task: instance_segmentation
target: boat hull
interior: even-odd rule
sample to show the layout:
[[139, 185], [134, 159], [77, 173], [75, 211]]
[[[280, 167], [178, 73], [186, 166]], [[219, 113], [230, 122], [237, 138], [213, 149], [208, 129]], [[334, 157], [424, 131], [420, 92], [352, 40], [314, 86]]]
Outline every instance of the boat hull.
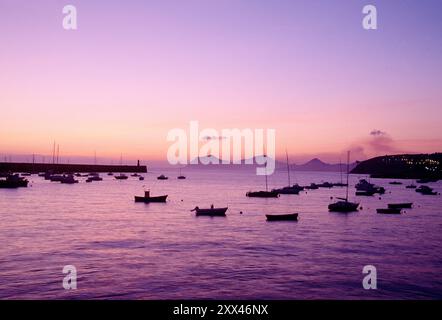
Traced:
[[376, 209], [377, 213], [382, 214], [401, 214], [401, 209], [399, 208], [388, 208], [386, 209]]
[[293, 213], [295, 214], [286, 214], [272, 215], [270, 214], [266, 215], [267, 222], [268, 221], [297, 221], [298, 219], [298, 213]]
[[388, 204], [388, 208], [391, 209], [397, 209], [408, 208], [412, 208], [413, 203], [398, 203], [394, 204]]
[[194, 209], [195, 211], [196, 216], [226, 216], [226, 214], [225, 214], [228, 208], [226, 207], [224, 208], [220, 208], [198, 209]]
[[246, 195], [248, 197], [268, 198], [275, 198], [279, 197], [279, 194], [277, 192], [273, 191], [259, 191], [255, 192], [247, 192]]
[[355, 195], [358, 196], [372, 196], [376, 193], [372, 191], [356, 191]]
[[329, 211], [332, 212], [338, 212], [345, 213], [358, 211], [359, 203], [353, 203], [347, 202], [346, 204], [338, 203], [340, 202], [336, 203], [333, 203], [328, 206]]
[[161, 196], [151, 197], [135, 196], [135, 202], [151, 203], [152, 202], [166, 202], [168, 195], [165, 195]]

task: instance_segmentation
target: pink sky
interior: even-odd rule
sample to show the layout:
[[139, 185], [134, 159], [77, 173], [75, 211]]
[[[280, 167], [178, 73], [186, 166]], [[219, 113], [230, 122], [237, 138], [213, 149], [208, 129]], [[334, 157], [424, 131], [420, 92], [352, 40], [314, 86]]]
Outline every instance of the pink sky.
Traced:
[[[45, 0], [36, 2], [0, 0], [0, 107], [1, 111], [0, 154], [50, 154], [54, 139], [60, 144], [63, 157], [92, 156], [95, 150], [103, 158], [119, 158], [120, 152], [130, 159], [163, 160], [169, 145], [166, 141], [167, 132], [174, 128], [188, 128], [190, 120], [199, 120], [201, 128], [275, 128], [279, 155], [287, 148], [296, 160], [321, 155], [328, 161], [338, 161], [344, 151], [351, 148], [359, 159], [389, 152], [442, 152], [441, 106], [442, 58], [440, 3], [436, 1], [404, 1], [400, 4], [370, 1], [378, 6], [379, 31], [365, 31], [361, 27], [363, 1], [255, 1], [238, 0], [200, 1], [133, 1], [129, 3], [102, 1], [71, 1], [78, 9], [78, 31], [62, 30], [62, 2]], [[386, 132], [382, 137], [369, 136], [374, 129]]]

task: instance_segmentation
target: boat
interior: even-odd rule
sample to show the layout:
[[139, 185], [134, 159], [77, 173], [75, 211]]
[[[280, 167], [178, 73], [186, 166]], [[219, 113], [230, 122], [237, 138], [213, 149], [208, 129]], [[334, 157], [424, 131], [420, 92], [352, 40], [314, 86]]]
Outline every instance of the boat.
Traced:
[[61, 180], [59, 181], [63, 184], [74, 184], [79, 182], [80, 181], [76, 180], [72, 174], [68, 174], [70, 175], [63, 175]]
[[128, 176], [124, 174], [120, 173], [119, 175], [114, 176], [115, 179], [120, 180], [124, 180], [128, 179]]
[[347, 198], [337, 198], [341, 200], [331, 204], [329, 204], [328, 208], [330, 212], [338, 212], [345, 213], [358, 211], [359, 203], [357, 203], [349, 202]]
[[328, 182], [324, 182], [316, 185], [319, 187], [322, 188], [332, 188], [334, 185], [332, 183]]
[[168, 195], [156, 196], [152, 197], [151, 195], [150, 197], [150, 191], [145, 191], [145, 195], [143, 196], [135, 196], [135, 202], [142, 202], [146, 203], [155, 202], [166, 202]]
[[0, 188], [7, 188], [9, 189], [23, 187], [27, 187], [29, 182], [28, 180], [22, 177], [21, 177], [17, 174], [11, 174], [6, 177], [6, 179], [0, 179]]
[[200, 208], [198, 206], [191, 210], [192, 212], [195, 211], [196, 215], [199, 216], [223, 216], [227, 215], [225, 214], [228, 208], [229, 207], [217, 208], [216, 208], [212, 205], [211, 207], [206, 209]]
[[401, 214], [401, 208], [383, 208], [379, 209], [376, 209], [377, 213], [382, 214]]
[[373, 191], [356, 191], [355, 195], [358, 196], [372, 196], [376, 193]]
[[388, 183], [391, 185], [401, 185], [404, 183], [397, 181], [393, 181]]
[[114, 173], [110, 172], [106, 175], [111, 176], [113, 176], [113, 174]]
[[181, 174], [181, 169], [180, 167], [179, 172], [180, 172], [178, 177], [176, 178], [182, 180], [187, 178], [185, 176]]
[[52, 182], [61, 182], [64, 178], [64, 176], [62, 175], [50, 175], [49, 180]]
[[415, 191], [422, 194], [423, 195], [437, 195], [438, 193], [436, 192], [431, 188], [427, 186], [423, 185], [421, 185], [421, 186], [415, 189]]
[[[124, 180], [128, 179], [128, 176], [120, 172], [120, 174], [113, 177], [116, 179], [119, 180]], [[120, 166], [122, 166], [123, 162], [123, 158], [121, 153], [120, 155]]]
[[319, 186], [317, 184], [313, 183], [312, 183], [308, 186], [303, 187], [306, 189], [313, 190], [319, 189]]
[[356, 190], [359, 191], [366, 191], [382, 194], [386, 193], [385, 192], [385, 188], [377, 186], [371, 183], [364, 179], [361, 179], [355, 186]]
[[390, 203], [389, 205], [388, 203], [388, 208], [392, 209], [397, 208], [401, 209], [406, 208], [412, 208], [413, 203]]
[[328, 210], [331, 212], [338, 212], [345, 213], [357, 211], [360, 203], [356, 203], [348, 201], [348, 197], [349, 175], [349, 167], [350, 155], [350, 151], [348, 151], [347, 156], [347, 166], [346, 185], [347, 183], [346, 192], [346, 197], [344, 198], [336, 198], [340, 201], [335, 202], [328, 205]]
[[299, 186], [298, 184], [292, 185], [294, 186], [291, 185], [290, 172], [289, 160], [287, 150], [286, 151], [286, 164], [287, 168], [288, 184], [286, 187], [278, 188], [279, 189], [274, 189], [270, 190], [279, 194], [293, 194], [298, 195], [300, 191], [304, 190], [304, 188]]
[[418, 187], [416, 185], [412, 184], [408, 185], [405, 187], [408, 189], [415, 189]]
[[267, 198], [275, 198], [279, 197], [279, 193], [275, 191], [250, 191], [246, 193], [247, 198], [248, 197], [252, 197]]
[[102, 178], [97, 174], [95, 175], [93, 175], [87, 178], [89, 179], [86, 180], [95, 181], [101, 181], [104, 179]]
[[346, 187], [347, 185], [347, 184], [339, 182], [337, 183], [333, 183], [333, 186], [336, 187]]
[[139, 177], [139, 174], [138, 173], [134, 173], [130, 175], [133, 177]]
[[273, 190], [272, 191], [268, 191], [268, 180], [266, 172], [265, 175], [265, 182], [266, 190], [264, 191], [250, 191], [246, 193], [246, 196], [249, 197], [268, 198], [277, 198], [279, 197], [279, 193]]
[[139, 176], [139, 180], [142, 181], [145, 179], [143, 176]]
[[25, 173], [21, 173], [21, 176], [30, 176], [33, 174], [26, 172]]
[[297, 221], [298, 219], [298, 213], [294, 213], [292, 214], [266, 214], [266, 217], [267, 221]]
[[274, 189], [270, 190], [273, 192], [275, 192], [279, 194], [294, 194], [298, 195], [300, 191], [304, 190], [304, 188], [297, 185], [292, 185], [294, 186], [287, 186], [282, 188]]
[[168, 177], [162, 174], [156, 178], [159, 180], [167, 180], [168, 178]]

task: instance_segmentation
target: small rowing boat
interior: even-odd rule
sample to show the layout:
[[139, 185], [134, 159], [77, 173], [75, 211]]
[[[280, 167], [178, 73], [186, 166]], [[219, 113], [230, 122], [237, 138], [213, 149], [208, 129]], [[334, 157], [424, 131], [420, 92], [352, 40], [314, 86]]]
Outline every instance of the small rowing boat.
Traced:
[[401, 214], [401, 208], [384, 208], [380, 209], [376, 209], [377, 213], [382, 214]]
[[199, 208], [198, 206], [191, 210], [192, 212], [195, 211], [196, 215], [199, 216], [223, 216], [227, 215], [225, 214], [228, 208], [228, 207], [219, 208], [215, 208], [212, 204], [211, 208], [203, 209], [205, 208]]
[[294, 213], [292, 214], [268, 214], [266, 215], [267, 221], [297, 221], [298, 219], [298, 213]]
[[166, 202], [168, 195], [157, 196], [151, 197], [150, 195], [150, 191], [145, 191], [145, 195], [143, 196], [135, 196], [135, 202], [142, 202], [146, 203], [157, 202]]
[[390, 203], [389, 205], [388, 203], [388, 208], [392, 209], [397, 208], [395, 209], [412, 208], [413, 203]]

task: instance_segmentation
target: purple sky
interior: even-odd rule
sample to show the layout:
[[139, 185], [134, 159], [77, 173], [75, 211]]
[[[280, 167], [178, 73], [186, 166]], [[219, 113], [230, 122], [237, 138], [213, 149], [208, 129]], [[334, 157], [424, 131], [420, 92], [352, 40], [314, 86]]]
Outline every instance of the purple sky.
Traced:
[[[357, 159], [392, 152], [441, 152], [442, 142], [441, 84], [442, 80], [441, 1], [343, 1], [214, 0], [186, 1], [40, 1], [0, 0], [0, 103], [2, 122], [0, 129], [0, 155], [24, 153], [49, 154], [54, 140], [61, 144], [64, 155], [72, 157], [92, 155], [95, 149], [103, 157], [118, 158], [121, 152], [130, 158], [164, 159], [168, 145], [166, 138], [167, 132], [174, 127], [187, 128], [189, 120], [199, 120], [202, 127], [225, 128], [274, 128], [277, 132], [277, 147], [280, 154], [287, 147], [294, 158], [307, 158], [311, 155], [321, 155], [327, 160], [336, 160], [350, 147]], [[362, 28], [362, 6], [375, 3], [378, 10], [378, 31], [367, 31]], [[72, 4], [78, 8], [78, 31], [67, 31], [62, 28], [62, 6]], [[384, 131], [382, 135], [369, 135], [373, 129]]]

